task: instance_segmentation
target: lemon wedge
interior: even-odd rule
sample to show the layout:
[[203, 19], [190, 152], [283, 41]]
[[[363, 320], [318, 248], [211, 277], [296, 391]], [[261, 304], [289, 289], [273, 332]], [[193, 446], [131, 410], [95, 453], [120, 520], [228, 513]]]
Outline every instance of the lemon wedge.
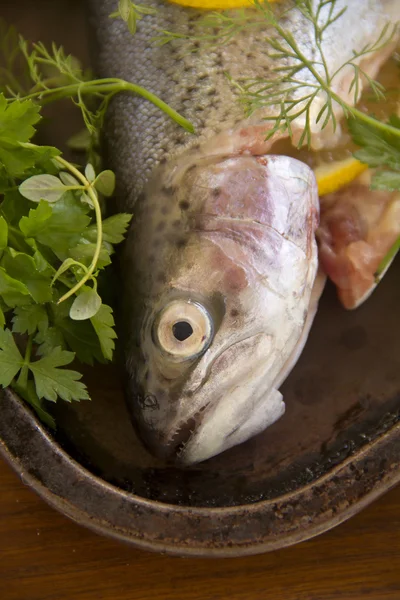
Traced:
[[[254, 0], [168, 0], [172, 3], [187, 7], [199, 9], [210, 10], [226, 10], [239, 8], [246, 7], [254, 5]], [[269, 0], [269, 2], [274, 2], [279, 0]]]
[[343, 160], [321, 165], [315, 168], [314, 173], [317, 181], [319, 197], [336, 191], [351, 183], [351, 182], [369, 167], [352, 157]]

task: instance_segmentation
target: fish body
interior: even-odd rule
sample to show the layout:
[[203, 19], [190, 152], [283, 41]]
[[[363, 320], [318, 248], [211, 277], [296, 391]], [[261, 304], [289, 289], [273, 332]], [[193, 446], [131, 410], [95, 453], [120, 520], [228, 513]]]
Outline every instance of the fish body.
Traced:
[[[263, 77], [280, 63], [271, 60], [261, 31], [244, 30], [227, 44], [211, 49], [198, 41], [158, 47], [150, 42], [160, 29], [192, 34], [204, 13], [157, 0], [147, 3], [157, 11], [142, 20], [133, 38], [122, 21], [108, 19], [116, 4], [110, 0], [90, 0], [93, 20], [102, 45], [96, 60], [101, 76], [118, 77], [143, 85], [190, 119], [196, 127], [195, 137], [181, 129], [157, 108], [143, 98], [120, 94], [112, 102], [107, 123], [109, 164], [117, 173], [119, 208], [135, 212], [122, 261], [127, 400], [141, 435], [153, 452], [187, 465], [202, 461], [264, 430], [285, 412], [279, 388], [300, 354], [313, 319], [325, 277], [317, 275], [317, 248], [314, 236], [318, 223], [318, 199], [314, 176], [308, 167], [292, 158], [269, 155], [280, 133], [266, 141], [268, 109], [259, 109], [246, 119], [234, 88], [224, 73], [229, 72], [234, 79]], [[336, 10], [347, 6], [346, 13], [330, 26], [322, 43], [331, 73], [369, 43], [373, 42], [385, 24], [400, 18], [400, 4], [395, 0], [337, 0]], [[315, 30], [297, 10], [286, 14], [286, 25], [309, 60], [315, 59]], [[315, 148], [333, 145], [338, 134], [314, 122], [312, 142]], [[367, 59], [363, 66], [373, 78], [394, 47], [390, 45]], [[353, 70], [350, 66], [335, 79], [333, 88], [346, 99]], [[317, 115], [325, 99], [320, 93], [313, 102], [313, 115]], [[304, 74], [306, 85], [296, 93], [306, 93], [316, 80]], [[300, 117], [292, 126], [296, 138], [304, 124]]]

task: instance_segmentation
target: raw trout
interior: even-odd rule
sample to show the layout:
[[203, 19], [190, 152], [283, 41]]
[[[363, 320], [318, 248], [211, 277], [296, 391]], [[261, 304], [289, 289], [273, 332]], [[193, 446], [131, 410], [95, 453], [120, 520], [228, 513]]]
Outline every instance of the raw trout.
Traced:
[[[102, 51], [97, 58], [100, 75], [131, 80], [154, 92], [195, 124], [197, 136], [186, 133], [143, 98], [121, 95], [113, 100], [107, 125], [109, 160], [119, 183], [120, 208], [135, 212], [122, 264], [126, 363], [128, 400], [141, 435], [155, 453], [188, 464], [200, 462], [262, 431], [285, 412], [279, 388], [303, 349], [325, 278], [317, 276], [317, 250], [314, 235], [318, 222], [318, 201], [314, 176], [308, 166], [288, 157], [266, 156], [278, 135], [266, 142], [265, 108], [245, 119], [234, 88], [224, 74], [228, 71], [234, 78], [264, 76], [278, 64], [271, 60], [261, 34], [244, 30], [227, 45], [203, 51], [199, 40], [158, 48], [150, 42], [159, 29], [191, 33], [205, 13], [159, 1], [146, 3], [158, 11], [142, 20], [134, 38], [122, 21], [108, 19], [117, 4], [111, 0], [90, 0]], [[332, 73], [377, 36], [385, 24], [400, 18], [400, 3], [395, 0], [337, 0], [337, 11], [347, 4], [346, 13], [331, 25], [322, 45]], [[315, 33], [312, 26], [297, 10], [285, 16], [285, 27], [291, 30], [309, 60], [314, 59]], [[373, 77], [394, 49], [390, 44], [363, 61], [363, 68]], [[314, 148], [332, 145], [336, 139], [329, 127], [321, 133], [320, 124], [312, 123]], [[334, 89], [346, 98], [353, 71], [350, 66], [334, 81]], [[316, 117], [324, 100], [323, 95], [316, 96], [312, 112]], [[293, 126], [296, 135], [303, 130], [300, 118]]]

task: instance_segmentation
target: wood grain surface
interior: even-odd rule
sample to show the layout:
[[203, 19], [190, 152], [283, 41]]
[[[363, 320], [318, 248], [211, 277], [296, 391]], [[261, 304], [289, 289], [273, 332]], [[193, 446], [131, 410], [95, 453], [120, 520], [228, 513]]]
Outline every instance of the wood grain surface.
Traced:
[[0, 600], [215, 600], [400, 600], [400, 487], [394, 489], [354, 518], [322, 536], [290, 548], [263, 555], [233, 559], [181, 559], [148, 553], [99, 536], [73, 523], [49, 507], [19, 480], [5, 463], [0, 461]]

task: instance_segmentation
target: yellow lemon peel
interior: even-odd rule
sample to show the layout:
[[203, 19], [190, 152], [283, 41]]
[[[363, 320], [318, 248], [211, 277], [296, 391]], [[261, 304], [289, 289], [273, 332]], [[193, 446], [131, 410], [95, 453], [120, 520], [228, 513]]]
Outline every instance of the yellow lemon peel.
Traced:
[[321, 165], [314, 169], [314, 174], [316, 178], [318, 187], [318, 192], [320, 196], [335, 192], [349, 184], [369, 167], [351, 156], [350, 158], [343, 160]]
[[[248, 7], [254, 5], [254, 0], [169, 0], [169, 2], [183, 6], [193, 8], [207, 10], [227, 10], [240, 8], [244, 7]], [[280, 0], [269, 0], [269, 2], [275, 2]]]

